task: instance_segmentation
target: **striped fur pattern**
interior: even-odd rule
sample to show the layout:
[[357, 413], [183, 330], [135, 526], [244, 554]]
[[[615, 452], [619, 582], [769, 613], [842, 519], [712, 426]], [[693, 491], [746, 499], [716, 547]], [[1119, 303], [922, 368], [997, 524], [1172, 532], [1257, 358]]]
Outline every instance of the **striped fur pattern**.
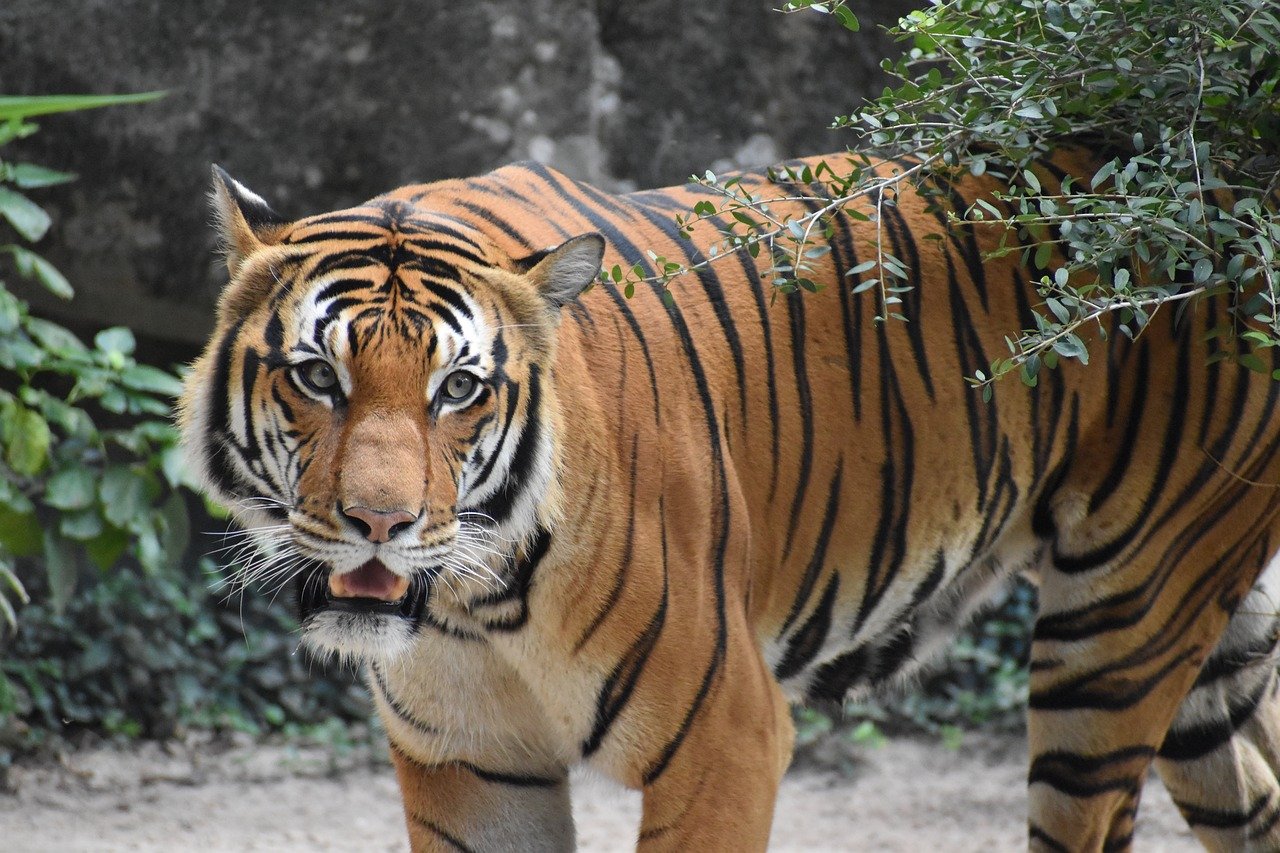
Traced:
[[[1093, 362], [1047, 373], [1035, 390], [1006, 383], [987, 404], [961, 380], [1004, 351], [1003, 335], [1029, 324], [1039, 270], [982, 256], [1000, 240], [991, 228], [946, 227], [946, 213], [995, 188], [989, 178], [935, 184], [941, 209], [908, 192], [883, 210], [882, 233], [917, 287], [904, 298], [910, 322], [873, 325], [873, 293], [852, 294], [846, 271], [870, 257], [878, 225], [839, 219], [819, 271], [823, 292], [774, 298], [756, 260], [729, 256], [678, 281], [672, 306], [653, 288], [628, 299], [609, 285], [578, 295], [600, 262], [647, 265], [646, 249], [696, 262], [719, 222], [706, 222], [691, 244], [677, 239], [671, 217], [704, 197], [695, 186], [611, 196], [533, 163], [475, 178], [402, 188], [353, 209], [286, 222], [243, 186], [220, 174], [214, 191], [231, 273], [212, 339], [188, 380], [181, 421], [186, 448], [212, 494], [233, 507], [264, 548], [249, 577], [297, 586], [306, 645], [363, 662], [390, 739], [415, 850], [571, 849], [567, 768], [584, 762], [644, 794], [641, 849], [763, 849], [792, 739], [788, 702], [838, 699], [900, 679], [935, 651], [994, 587], [1019, 570], [1039, 579], [1042, 601], [1031, 655], [1029, 845], [1038, 850], [1128, 849], [1143, 778], [1154, 760], [1196, 833], [1215, 850], [1280, 847], [1280, 736], [1275, 668], [1277, 569], [1263, 574], [1280, 547], [1280, 386], [1225, 360], [1210, 363], [1225, 304], [1213, 297], [1179, 316], [1160, 310], [1140, 337], [1097, 346]], [[743, 187], [775, 200], [774, 213], [801, 213], [825, 202], [823, 186], [777, 183], [751, 173]], [[1041, 170], [1045, 187], [1087, 166], [1071, 152]]]

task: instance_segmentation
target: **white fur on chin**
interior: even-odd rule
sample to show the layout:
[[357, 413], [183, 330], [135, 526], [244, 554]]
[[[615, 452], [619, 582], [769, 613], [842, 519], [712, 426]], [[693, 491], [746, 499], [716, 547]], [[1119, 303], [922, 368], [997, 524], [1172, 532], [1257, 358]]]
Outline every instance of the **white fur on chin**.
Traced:
[[387, 663], [393, 662], [411, 649], [414, 636], [411, 623], [397, 616], [352, 613], [332, 611], [323, 611], [310, 617], [303, 626], [302, 643], [317, 657], [324, 661], [335, 660], [342, 664]]

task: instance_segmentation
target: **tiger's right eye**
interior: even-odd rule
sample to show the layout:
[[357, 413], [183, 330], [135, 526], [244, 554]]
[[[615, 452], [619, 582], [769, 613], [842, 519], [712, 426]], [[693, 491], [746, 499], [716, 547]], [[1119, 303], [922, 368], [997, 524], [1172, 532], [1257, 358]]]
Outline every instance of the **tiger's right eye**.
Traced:
[[323, 360], [317, 359], [300, 364], [296, 369], [296, 373], [303, 383], [312, 390], [324, 394], [332, 393], [338, 384], [338, 379], [335, 371], [329, 363]]

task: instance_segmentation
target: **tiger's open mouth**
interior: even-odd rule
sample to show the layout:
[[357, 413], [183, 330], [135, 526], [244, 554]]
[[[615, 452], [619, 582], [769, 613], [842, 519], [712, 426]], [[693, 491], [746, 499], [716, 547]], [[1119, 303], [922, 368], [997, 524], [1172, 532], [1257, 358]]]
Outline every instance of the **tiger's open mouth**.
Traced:
[[318, 563], [309, 571], [300, 576], [298, 589], [299, 617], [302, 622], [324, 610], [356, 614], [397, 616], [416, 621], [420, 616], [427, 597], [428, 583], [419, 576], [405, 578], [392, 572], [379, 560], [374, 558], [355, 570], [341, 574], [333, 573], [327, 565]]

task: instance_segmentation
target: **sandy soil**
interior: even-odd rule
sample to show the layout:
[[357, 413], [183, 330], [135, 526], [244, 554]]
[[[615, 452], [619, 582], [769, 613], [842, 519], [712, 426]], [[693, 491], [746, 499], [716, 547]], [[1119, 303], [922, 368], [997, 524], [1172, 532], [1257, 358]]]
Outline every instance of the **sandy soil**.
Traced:
[[[15, 768], [10, 777], [12, 792], [0, 795], [0, 851], [263, 851], [272, 850], [405, 851], [398, 796], [390, 766], [371, 760], [364, 750], [338, 759], [325, 750], [252, 745], [216, 750], [208, 745], [162, 746], [150, 744], [129, 752], [100, 749], [70, 753], [59, 763]], [[803, 766], [789, 773], [781, 791], [770, 850], [783, 851], [996, 851], [1025, 849], [1024, 751], [1019, 739], [969, 735], [957, 751], [933, 742], [902, 739], [860, 753], [834, 767]], [[611, 851], [631, 849], [639, 814], [639, 796], [587, 775], [573, 779], [580, 850]], [[1174, 851], [1200, 850], [1155, 778], [1146, 789], [1136, 840], [1139, 850]]]

